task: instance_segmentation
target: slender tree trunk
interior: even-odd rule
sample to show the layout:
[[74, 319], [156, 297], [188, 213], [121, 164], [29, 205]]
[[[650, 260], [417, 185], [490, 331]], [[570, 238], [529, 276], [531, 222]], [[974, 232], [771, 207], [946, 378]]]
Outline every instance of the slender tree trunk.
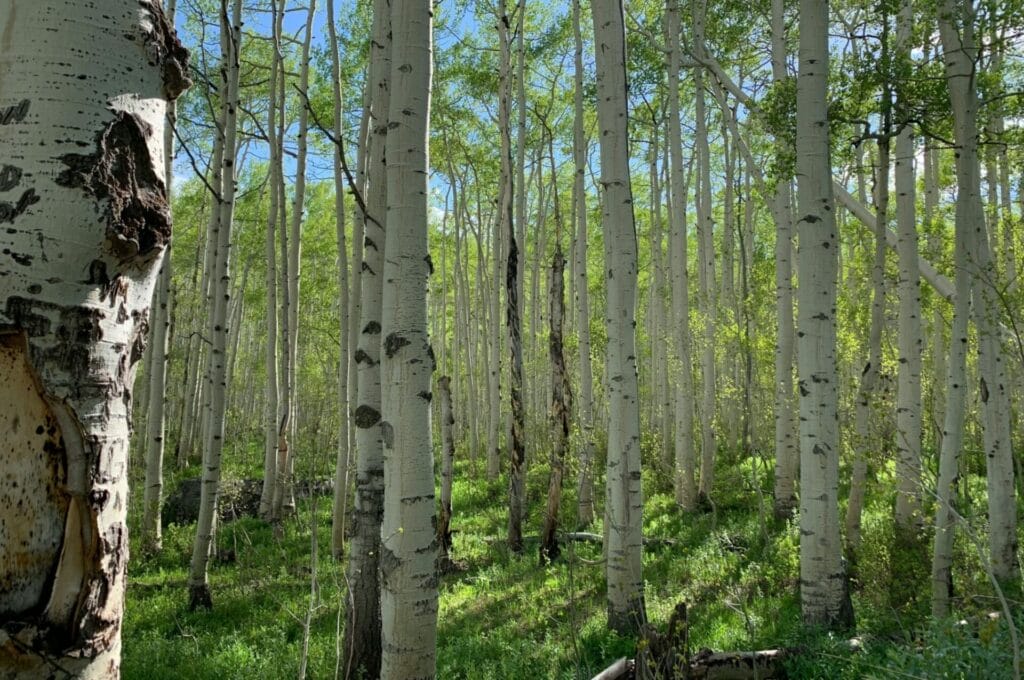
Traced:
[[506, 323], [509, 335], [510, 397], [511, 418], [509, 444], [510, 450], [508, 544], [513, 552], [522, 552], [522, 522], [524, 510], [525, 478], [525, 413], [522, 398], [523, 379], [522, 374], [521, 311], [518, 300], [520, 295], [520, 258], [513, 213], [514, 184], [511, 165], [510, 94], [511, 87], [510, 46], [508, 35], [509, 22], [505, 0], [498, 0], [498, 28], [501, 65], [499, 91], [499, 130], [501, 137], [501, 155], [503, 184], [499, 203], [501, 218], [508, 241], [506, 273]]
[[239, 48], [241, 37], [241, 0], [233, 0], [229, 19], [227, 0], [221, 0], [221, 40], [223, 51], [221, 67], [221, 79], [223, 90], [223, 134], [224, 142], [222, 180], [218, 202], [219, 217], [217, 230], [209, 236], [217, 241], [214, 275], [211, 282], [214, 295], [214, 314], [209, 331], [212, 343], [209, 387], [211, 398], [210, 422], [204, 449], [200, 506], [188, 580], [190, 609], [212, 607], [208, 570], [218, 503], [226, 405], [226, 352], [228, 335], [227, 318], [230, 286], [230, 249], [236, 179], [235, 172], [239, 70]]
[[435, 677], [436, 629], [438, 607], [436, 526], [430, 414], [431, 379], [434, 363], [427, 333], [426, 304], [427, 279], [431, 268], [428, 250], [428, 141], [432, 55], [431, 21], [432, 3], [424, 1], [395, 4], [392, 9], [393, 50], [387, 148], [387, 235], [383, 271], [381, 373], [383, 417], [380, 428], [385, 449], [384, 466], [385, 493], [380, 567], [382, 631], [381, 679], [387, 680]]
[[583, 81], [583, 49], [580, 0], [573, 0], [574, 64], [574, 113], [573, 146], [574, 172], [573, 196], [576, 234], [575, 271], [577, 282], [575, 293], [577, 298], [580, 388], [580, 424], [582, 437], [578, 489], [577, 522], [582, 527], [589, 526], [595, 518], [593, 479], [593, 467], [595, 458], [593, 380], [591, 360], [589, 284], [588, 277], [588, 220], [584, 177], [587, 152], [587, 142], [584, 130]]
[[259, 509], [260, 516], [265, 520], [273, 519], [273, 498], [277, 483], [277, 465], [279, 422], [279, 403], [280, 389], [278, 380], [277, 267], [276, 235], [279, 202], [284, 199], [280, 194], [282, 167], [282, 157], [276, 119], [279, 103], [283, 106], [283, 102], [279, 102], [277, 80], [282, 69], [279, 46], [279, 18], [284, 5], [279, 9], [278, 0], [273, 0], [271, 20], [274, 34], [274, 55], [271, 67], [269, 91], [271, 100], [268, 109], [269, 180], [269, 205], [265, 240], [266, 274], [266, 319], [267, 327], [264, 432], [264, 477]]
[[358, 375], [357, 405], [353, 418], [356, 431], [357, 466], [354, 522], [347, 575], [350, 593], [347, 608], [344, 647], [346, 677], [355, 678], [360, 671], [370, 678], [379, 677], [382, 651], [379, 571], [384, 488], [383, 429], [381, 423], [381, 377], [380, 370], [382, 281], [385, 241], [384, 223], [388, 202], [385, 156], [385, 139], [387, 134], [391, 67], [391, 20], [389, 0], [374, 0], [367, 85], [371, 93], [369, 102], [370, 130], [367, 154], [366, 214], [364, 218], [364, 259], [361, 266], [360, 338], [353, 358]]
[[[335, 483], [332, 514], [331, 550], [334, 557], [339, 560], [344, 554], [346, 527], [346, 514], [349, 492], [349, 473], [351, 453], [349, 428], [350, 416], [348, 387], [349, 383], [350, 337], [349, 299], [348, 294], [349, 276], [344, 199], [344, 182], [340, 144], [334, 144], [333, 166], [335, 199], [335, 218], [338, 249], [339, 314], [339, 335], [340, 341], [338, 379], [339, 402], [337, 410], [340, 414], [337, 451], [335, 466]], [[340, 140], [344, 134], [342, 116], [342, 92], [339, 49], [335, 19], [334, 0], [327, 0], [327, 21], [331, 55], [331, 72], [334, 116], [333, 125], [333, 135]]]
[[551, 408], [550, 412], [553, 441], [548, 495], [540, 548], [540, 564], [555, 560], [560, 552], [556, 535], [565, 467], [565, 460], [569, 442], [571, 403], [570, 383], [566, 367], [563, 338], [564, 314], [564, 279], [565, 259], [561, 248], [563, 227], [557, 183], [557, 174], [555, 162], [553, 133], [548, 129], [548, 145], [556, 229], [555, 238], [555, 250], [551, 263], [549, 354], [552, 368], [551, 375]]
[[[776, 463], [775, 467], [774, 512], [777, 517], [789, 517], [797, 503], [795, 483], [799, 472], [799, 449], [794, 417], [793, 374], [794, 325], [793, 320], [792, 243], [791, 198], [789, 177], [780, 177], [776, 183], [771, 208], [775, 226], [775, 273], [777, 332], [775, 352], [775, 385], [774, 398]], [[785, 0], [771, 0], [772, 81], [778, 86], [788, 77], [786, 67]], [[776, 140], [776, 155], [782, 155], [785, 151], [782, 140]]]
[[[146, 471], [144, 496], [143, 541], [146, 550], [158, 553], [162, 549], [161, 516], [164, 456], [166, 439], [166, 376], [169, 347], [171, 280], [171, 250], [169, 244], [162, 259], [151, 319], [152, 335], [150, 351], [149, 401], [146, 425]], [[171, 100], [166, 103], [166, 117], [163, 139], [164, 166], [163, 171], [166, 188], [166, 202], [171, 205], [176, 104]], [[176, 0], [168, 0], [165, 12], [167, 23], [173, 27], [176, 11]]]
[[[920, 278], [918, 259], [918, 242], [916, 212], [916, 181], [914, 165], [915, 145], [913, 125], [906, 124], [897, 135], [895, 147], [895, 174], [897, 205], [899, 277], [898, 290], [899, 303], [898, 330], [899, 357], [897, 383], [897, 496], [895, 518], [897, 526], [907, 541], [914, 543], [922, 524], [921, 505], [922, 486], [921, 469], [922, 414], [921, 401], [921, 372], [923, 347], [921, 328]], [[909, 66], [913, 21], [912, 4], [908, 1], [902, 5], [897, 18], [897, 59]], [[899, 103], [902, 107], [905, 95], [901, 93]]]
[[696, 458], [693, 435], [693, 386], [689, 312], [688, 236], [686, 209], [688, 190], [688, 170], [683, 166], [679, 96], [679, 74], [681, 65], [679, 0], [667, 0], [666, 23], [669, 68], [667, 77], [669, 97], [669, 142], [671, 199], [670, 204], [671, 221], [672, 301], [673, 310], [674, 382], [675, 386], [674, 411], [675, 499], [686, 512], [696, 509], [697, 495], [695, 473]]
[[[714, 255], [710, 152], [708, 143], [707, 118], [704, 94], [703, 67], [696, 67], [694, 72], [696, 132], [695, 139], [698, 172], [697, 219], [700, 301], [704, 338], [701, 362], [702, 378], [701, 429], [701, 460], [698, 498], [704, 501], [710, 500], [714, 481], [714, 464], [716, 449], [715, 414], [716, 398], [716, 370], [715, 361], [717, 300]], [[695, 49], [700, 56], [704, 54], [704, 28], [706, 5], [703, 0], [693, 0], [691, 4], [694, 25]]]
[[800, 597], [804, 622], [832, 627], [852, 626], [853, 612], [842, 560], [838, 507], [838, 479], [839, 439], [838, 434], [835, 307], [838, 245], [832, 191], [827, 112], [828, 36], [828, 0], [800, 0], [799, 74], [797, 84], [797, 147], [799, 271], [798, 368], [800, 398]]
[[600, 128], [602, 219], [604, 232], [607, 297], [606, 323], [608, 335], [607, 360], [609, 415], [607, 464], [606, 541], [609, 628], [624, 633], [636, 633], [646, 622], [642, 570], [642, 516], [643, 500], [641, 482], [638, 391], [637, 384], [635, 312], [637, 281], [637, 241], [629, 167], [628, 116], [624, 19], [621, 0], [592, 0], [592, 6], [597, 73], [598, 124]]
[[[127, 521], [129, 420], [135, 367], [144, 350], [149, 306], [171, 228], [162, 158], [166, 104], [188, 87], [186, 56], [158, 2], [130, 6], [107, 0], [91, 3], [13, 0], [5, 4], [0, 60], [4, 64], [0, 156], [6, 161], [1, 266], [5, 273], [0, 293], [0, 421], [5, 502], [0, 514], [0, 612], [0, 676], [30, 679], [63, 676], [97, 680], [119, 677], [125, 570], [128, 558]], [[160, 56], [147, 62], [146, 51]]]

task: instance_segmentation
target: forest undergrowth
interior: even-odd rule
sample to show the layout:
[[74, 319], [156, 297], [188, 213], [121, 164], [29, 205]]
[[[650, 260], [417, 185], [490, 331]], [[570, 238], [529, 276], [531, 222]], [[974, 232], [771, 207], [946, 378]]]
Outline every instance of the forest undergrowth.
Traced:
[[[844, 636], [806, 630], [800, 623], [798, 584], [798, 529], [795, 521], [774, 520], [764, 462], [723, 456], [713, 506], [698, 514], [685, 515], [674, 504], [670, 486], [651, 455], [645, 470], [644, 572], [649, 618], [663, 628], [677, 602], [688, 604], [691, 651], [798, 648], [788, 670], [791, 678], [900, 678], [1001, 679], [1009, 677], [1013, 647], [1000, 608], [970, 539], [958, 538], [956, 584], [959, 601], [958, 618], [929, 624], [927, 561], [922, 562], [915, 592], [892, 593], [888, 575], [915, 570], [913, 555], [893, 555], [892, 498], [879, 491], [892, 485], [878, 483], [868, 494], [859, 564], [870, 565], [871, 578], [853, 582], [858, 627]], [[340, 678], [341, 630], [343, 623], [344, 567], [329, 557], [330, 498], [299, 500], [296, 513], [275, 528], [256, 518], [244, 518], [220, 525], [211, 576], [215, 609], [189, 612], [186, 581], [195, 525], [167, 527], [161, 554], [149, 557], [135, 541], [128, 575], [123, 678], [214, 680], [297, 677], [308, 618], [308, 674], [314, 678]], [[453, 558], [460, 569], [441, 576], [437, 677], [473, 680], [533, 678], [588, 679], [619, 657], [632, 657], [636, 642], [607, 631], [601, 544], [588, 541], [565, 542], [561, 557], [551, 566], [538, 567], [538, 537], [549, 466], [533, 460], [528, 471], [529, 518], [525, 553], [513, 556], [505, 545], [507, 479], [492, 481], [470, 477], [470, 464], [462, 455], [455, 468]], [[311, 521], [315, 512], [319, 550], [316, 595], [311, 597]], [[1006, 592], [1020, 627], [1024, 622], [1020, 585]], [[256, 476], [258, 468], [236, 463], [225, 474], [226, 478]], [[563, 518], [575, 515], [575, 492], [567, 487], [562, 504]], [[964, 491], [983, 486], [983, 476], [968, 476]], [[131, 521], [137, 526], [141, 494], [132, 498]], [[196, 467], [181, 471], [170, 484], [199, 473]], [[893, 474], [883, 465], [873, 471], [876, 481]], [[601, 535], [600, 522], [586, 531]]]

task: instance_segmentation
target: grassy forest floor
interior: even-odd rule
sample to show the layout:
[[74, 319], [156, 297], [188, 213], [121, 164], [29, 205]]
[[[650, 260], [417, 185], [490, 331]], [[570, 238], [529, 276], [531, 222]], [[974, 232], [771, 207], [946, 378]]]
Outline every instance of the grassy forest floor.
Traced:
[[[798, 536], [795, 523], [773, 521], [763, 464], [758, 477], [749, 461], [720, 461], [714, 510], [688, 517], [676, 509], [667, 478], [646, 467], [645, 537], [663, 540], [645, 549], [644, 564], [649, 619], [663, 627], [677, 602], [688, 602], [691, 649], [744, 650], [799, 646], [805, 651], [789, 667], [791, 678], [951, 678], [1003, 680], [1012, 677], [1012, 647], [1006, 622], [985, 616], [999, 608], [970, 539], [958, 538], [957, 593], [968, 595], [958, 608], [965, 622], [928, 623], [928, 556], [917, 570], [912, 556], [891, 556], [890, 498], [870, 491], [864, 518], [864, 539], [854, 593], [859, 651], [851, 651], [849, 638], [809, 632], [799, 626], [798, 581]], [[223, 524], [217, 537], [221, 558], [212, 564], [213, 611], [188, 612], [186, 579], [195, 525], [167, 527], [162, 554], [148, 557], [136, 546], [130, 564], [123, 638], [125, 679], [194, 678], [297, 678], [307, 616], [309, 612], [308, 678], [336, 678], [345, 576], [329, 553], [330, 498], [299, 502], [298, 511], [277, 530], [254, 518]], [[634, 642], [606, 631], [600, 545], [577, 542], [564, 547], [562, 558], [550, 567], [538, 567], [537, 540], [528, 541], [525, 555], [511, 556], [503, 541], [507, 519], [506, 481], [469, 480], [467, 462], [458, 462], [454, 492], [454, 555], [464, 570], [441, 578], [438, 638], [438, 677], [446, 679], [590, 678], [620, 656], [633, 656]], [[529, 531], [535, 540], [547, 481], [547, 465], [533, 464], [529, 474]], [[919, 584], [905, 593], [911, 604], [894, 608], [890, 592], [892, 565]], [[310, 597], [311, 520], [314, 513], [318, 530], [318, 595]], [[1018, 625], [1024, 623], [1021, 589], [1016, 586], [1006, 594], [1016, 604]], [[574, 492], [565, 493], [562, 516], [575, 517]], [[226, 476], [259, 476], [255, 469], [227, 469]], [[137, 522], [141, 493], [132, 498], [132, 521]], [[181, 476], [198, 475], [198, 466]]]

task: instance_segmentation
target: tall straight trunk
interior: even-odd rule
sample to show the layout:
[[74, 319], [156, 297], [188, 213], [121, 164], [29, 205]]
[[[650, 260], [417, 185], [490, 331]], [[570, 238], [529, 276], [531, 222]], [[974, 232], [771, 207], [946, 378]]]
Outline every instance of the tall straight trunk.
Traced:
[[563, 337], [565, 306], [564, 276], [565, 260], [561, 246], [563, 227], [557, 183], [553, 135], [549, 129], [548, 144], [556, 230], [555, 237], [555, 251], [551, 262], [549, 331], [549, 355], [551, 363], [551, 401], [552, 451], [550, 460], [551, 466], [548, 495], [540, 548], [540, 564], [556, 559], [560, 552], [556, 535], [565, 467], [566, 452], [569, 445], [571, 401], [570, 383], [566, 366]]
[[974, 31], [974, 10], [971, 4], [954, 0], [943, 0], [938, 13], [946, 75], [954, 119], [954, 140], [958, 151], [956, 164], [958, 191], [956, 223], [964, 221], [971, 234], [973, 249], [967, 263], [971, 276], [973, 315], [978, 334], [978, 359], [983, 436], [987, 465], [990, 560], [992, 572], [998, 579], [1009, 579], [1020, 573], [1017, 561], [1016, 508], [1013, 461], [1010, 442], [1008, 383], [999, 334], [999, 306], [994, 261], [991, 254], [980, 192], [980, 171], [977, 122], [978, 106], [975, 65], [978, 53]]
[[[921, 508], [922, 486], [921, 469], [922, 415], [921, 398], [921, 372], [923, 347], [921, 325], [920, 281], [916, 211], [915, 143], [913, 126], [907, 123], [897, 135], [895, 145], [895, 186], [897, 197], [897, 211], [899, 275], [898, 289], [899, 309], [898, 323], [897, 428], [897, 495], [895, 521], [905, 538], [914, 542], [922, 522]], [[908, 0], [902, 6], [897, 17], [897, 59], [909, 65], [913, 22], [912, 5]], [[904, 94], [899, 94], [902, 109]]]
[[607, 488], [605, 522], [607, 536], [605, 544], [609, 628], [624, 633], [636, 633], [646, 622], [642, 568], [642, 518], [643, 500], [641, 483], [640, 440], [635, 318], [637, 279], [637, 241], [629, 167], [628, 110], [624, 20], [621, 0], [592, 0], [592, 7], [597, 73], [597, 108], [600, 136], [602, 219], [604, 233], [607, 292], [606, 323], [608, 336], [607, 361], [609, 416], [606, 480]]
[[800, 0], [799, 74], [797, 84], [797, 126], [796, 163], [798, 183], [798, 269], [800, 284], [798, 291], [798, 371], [800, 399], [800, 598], [804, 622], [836, 628], [852, 626], [853, 613], [842, 557], [838, 505], [838, 473], [839, 451], [837, 399], [836, 338], [837, 235], [832, 190], [827, 111], [828, 37], [828, 0]]
[[855, 408], [854, 458], [847, 509], [846, 527], [847, 559], [855, 563], [861, 540], [861, 524], [870, 452], [883, 448], [881, 429], [876, 423], [879, 413], [879, 406], [882, 351], [882, 338], [885, 320], [885, 233], [888, 228], [889, 180], [890, 159], [888, 130], [890, 125], [886, 122], [878, 142], [878, 166], [875, 176], [875, 191], [876, 209], [871, 276], [872, 284], [872, 297], [868, 344], [868, 358], [861, 372]]
[[159, 3], [131, 4], [107, 0], [90, 3], [9, 0], [4, 6], [3, 38], [0, 42], [3, 82], [0, 98], [0, 158], [4, 158], [4, 227], [2, 234], [0, 305], [0, 447], [4, 501], [0, 513], [0, 612], [0, 676], [33, 679], [59, 676], [97, 680], [119, 676], [124, 593], [128, 555], [127, 520], [129, 425], [135, 368], [144, 351], [149, 309], [171, 228], [163, 153], [166, 105], [188, 87], [187, 57]]
[[217, 231], [209, 236], [217, 241], [214, 275], [211, 282], [214, 295], [214, 312], [211, 326], [208, 330], [212, 342], [209, 386], [211, 401], [210, 421], [204, 449], [200, 505], [188, 579], [190, 609], [212, 607], [208, 570], [218, 502], [226, 407], [226, 352], [228, 333], [227, 327], [230, 284], [230, 249], [236, 180], [235, 166], [239, 89], [239, 47], [241, 39], [242, 0], [232, 0], [230, 19], [228, 13], [228, 0], [220, 0], [222, 56], [221, 67], [223, 125], [222, 135], [224, 140], [222, 179], [218, 201], [219, 218]]
[[[169, 313], [172, 277], [171, 260], [171, 250], [169, 246], [163, 255], [150, 323], [152, 330], [149, 369], [149, 400], [146, 427], [146, 463], [143, 524], [142, 529], [144, 547], [151, 552], [159, 552], [162, 547], [162, 533], [161, 513], [166, 425], [166, 377], [171, 319]], [[163, 171], [166, 188], [166, 200], [169, 206], [172, 201], [172, 187], [176, 104], [171, 100], [166, 103], [166, 117], [163, 135]], [[173, 27], [176, 13], [176, 0], [168, 0], [165, 11], [167, 23]]]
[[[789, 517], [797, 504], [795, 485], [799, 466], [799, 451], [794, 416], [793, 373], [794, 326], [793, 313], [792, 248], [793, 228], [791, 214], [790, 177], [781, 177], [777, 180], [771, 202], [771, 209], [776, 236], [774, 249], [777, 329], [774, 372], [775, 377], [774, 404], [775, 457], [774, 512], [777, 517]], [[788, 76], [786, 65], [785, 0], [771, 0], [771, 54], [773, 83], [779, 87]], [[779, 138], [775, 144], [775, 153], [779, 156], [785, 153], [784, 144]]]
[[500, 60], [499, 89], [499, 132], [501, 139], [502, 184], [499, 203], [501, 220], [508, 244], [505, 284], [506, 296], [506, 320], [509, 342], [510, 382], [509, 386], [511, 415], [509, 445], [509, 504], [508, 541], [510, 549], [515, 552], [522, 552], [522, 523], [524, 507], [525, 479], [525, 416], [522, 394], [523, 381], [522, 374], [521, 314], [519, 303], [520, 289], [520, 259], [513, 210], [514, 184], [513, 180], [510, 107], [511, 91], [510, 42], [508, 37], [509, 21], [505, 0], [498, 0], [498, 25]]
[[[296, 170], [289, 239], [287, 277], [288, 302], [286, 332], [288, 336], [286, 355], [287, 366], [285, 390], [286, 394], [285, 404], [286, 412], [279, 439], [277, 484], [274, 496], [274, 516], [278, 518], [294, 511], [294, 455], [296, 423], [298, 356], [298, 319], [301, 258], [301, 232], [304, 215], [306, 172], [308, 120], [309, 112], [304, 101], [299, 107], [297, 137]], [[310, 49], [316, 9], [316, 0], [308, 0], [306, 27], [301, 56], [298, 90], [303, 100], [307, 100], [310, 63]]]
[[[335, 483], [332, 513], [331, 551], [334, 557], [339, 560], [344, 554], [351, 450], [350, 446], [349, 391], [350, 333], [349, 300], [348, 294], [349, 275], [344, 197], [343, 161], [340, 144], [335, 144], [333, 158], [335, 201], [335, 218], [338, 254], [339, 312], [339, 336], [340, 340], [338, 378], [339, 401], [337, 410], [340, 415], [335, 470]], [[339, 141], [344, 133], [342, 115], [342, 92], [339, 47], [335, 22], [334, 0], [327, 0], [327, 21], [331, 55], [331, 71], [333, 102], [333, 134]]]
[[[699, 273], [699, 297], [704, 335], [701, 361], [702, 381], [701, 426], [701, 460], [698, 498], [706, 501], [710, 499], [714, 481], [714, 463], [716, 448], [715, 417], [716, 378], [715, 351], [716, 343], [717, 285], [715, 276], [710, 158], [704, 90], [703, 67], [696, 67], [694, 73], [696, 130], [695, 139], [698, 172], [697, 219]], [[695, 50], [703, 57], [704, 51], [704, 30], [706, 7], [704, 0], [692, 0], [691, 6], [694, 29]]]
[[[351, 269], [349, 296], [349, 347], [351, 355], [347, 389], [349, 397], [349, 413], [345, 415], [351, 420], [354, 416], [353, 404], [357, 403], [358, 375], [355, 352], [358, 347], [361, 330], [359, 323], [361, 318], [362, 282], [361, 270], [364, 252], [365, 216], [360, 206], [355, 202], [353, 213]], [[367, 165], [369, 161], [370, 111], [371, 88], [368, 76], [364, 84], [362, 97], [363, 103], [360, 121], [357, 157], [356, 187], [364, 198], [367, 196]], [[349, 427], [349, 450], [355, 450], [357, 427]]]
[[381, 371], [383, 418], [380, 428], [385, 446], [384, 469], [385, 490], [380, 568], [382, 632], [381, 679], [392, 680], [434, 677], [438, 604], [436, 523], [430, 413], [431, 379], [434, 363], [427, 332], [426, 305], [427, 279], [431, 268], [428, 247], [428, 140], [432, 57], [431, 32], [432, 2], [422, 1], [393, 4], [391, 25], [394, 37], [391, 76], [392, 83], [386, 140], [388, 212], [383, 277]]
[[651, 264], [653, 276], [649, 306], [651, 354], [652, 400], [654, 407], [651, 411], [651, 428], [660, 433], [661, 452], [660, 457], [666, 469], [671, 469], [673, 451], [669, 438], [668, 420], [666, 416], [668, 408], [668, 363], [665, 336], [666, 319], [665, 300], [665, 273], [663, 263], [663, 234], [659, 159], [661, 155], [658, 136], [658, 125], [660, 121], [652, 120], [651, 158], [650, 167], [651, 200]]
[[379, 571], [384, 485], [383, 429], [381, 423], [381, 378], [380, 367], [382, 284], [388, 192], [385, 161], [385, 140], [387, 136], [391, 66], [391, 18], [389, 0], [374, 0], [367, 85], [371, 92], [369, 101], [370, 133], [367, 152], [366, 213], [364, 217], [364, 259], [361, 265], [360, 337], [353, 359], [358, 373], [357, 406], [352, 417], [356, 432], [357, 466], [353, 529], [347, 575], [349, 586], [344, 645], [345, 677], [356, 677], [360, 671], [370, 678], [379, 677], [382, 651]]
[[675, 500], [686, 512], [696, 509], [697, 493], [694, 473], [696, 457], [693, 436], [693, 384], [689, 316], [687, 221], [688, 170], [683, 165], [679, 95], [679, 74], [681, 65], [679, 0], [667, 0], [666, 25], [669, 67], [667, 77], [669, 97], [668, 129], [669, 133], [671, 237], [673, 332], [673, 344], [675, 355], [673, 381], [675, 385], [674, 414]]
[[577, 314], [579, 319], [578, 330], [580, 389], [580, 424], [582, 437], [578, 486], [577, 522], [582, 526], [589, 526], [594, 520], [593, 477], [593, 465], [595, 457], [594, 428], [593, 378], [591, 360], [589, 285], [588, 278], [588, 257], [587, 208], [584, 178], [587, 150], [587, 143], [584, 130], [583, 79], [583, 45], [580, 18], [580, 0], [573, 0], [574, 64], [574, 112], [573, 145], [574, 178], [573, 189], [573, 209], [576, 233], [575, 265]]
[[265, 240], [266, 276], [266, 373], [264, 427], [264, 477], [259, 508], [260, 517], [268, 520], [272, 518], [273, 497], [277, 484], [277, 464], [279, 424], [279, 402], [280, 390], [278, 377], [277, 258], [276, 235], [279, 203], [283, 198], [280, 193], [283, 156], [277, 134], [277, 116], [279, 105], [283, 108], [283, 102], [279, 101], [277, 80], [282, 70], [280, 50], [279, 29], [284, 0], [273, 0], [271, 21], [273, 29], [274, 55], [271, 66], [267, 130], [269, 151], [269, 202]]

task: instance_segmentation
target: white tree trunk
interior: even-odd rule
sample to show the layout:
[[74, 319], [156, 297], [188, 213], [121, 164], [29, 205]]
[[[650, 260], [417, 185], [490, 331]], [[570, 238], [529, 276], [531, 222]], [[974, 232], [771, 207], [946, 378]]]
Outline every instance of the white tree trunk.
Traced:
[[393, 47], [387, 152], [387, 192], [389, 199], [383, 278], [381, 369], [383, 417], [381, 428], [384, 446], [384, 506], [381, 553], [382, 680], [434, 678], [438, 597], [436, 566], [435, 503], [430, 414], [431, 382], [434, 360], [427, 333], [426, 304], [427, 279], [431, 269], [428, 247], [428, 140], [432, 57], [431, 2], [397, 3], [392, 10]]
[[[897, 135], [895, 146], [895, 186], [897, 197], [898, 254], [899, 264], [898, 297], [899, 301], [898, 332], [899, 359], [897, 381], [897, 497], [895, 515], [896, 524], [909, 540], [916, 535], [922, 524], [921, 507], [922, 488], [921, 469], [922, 415], [921, 398], [922, 334], [921, 329], [920, 278], [918, 260], [918, 242], [916, 212], [916, 181], [914, 165], [915, 147], [913, 126], [908, 124]], [[897, 18], [897, 58], [909, 65], [913, 22], [912, 6], [909, 1], [903, 4]]]
[[605, 512], [609, 627], [620, 632], [636, 632], [646, 621], [642, 573], [642, 518], [643, 500], [641, 484], [639, 409], [637, 383], [635, 314], [637, 279], [637, 243], [629, 165], [627, 84], [626, 79], [625, 33], [621, 0], [592, 0], [592, 6], [597, 73], [597, 100], [601, 163], [602, 209], [607, 279], [607, 300], [606, 323], [608, 335], [607, 362], [609, 417], [606, 478], [607, 492]]
[[838, 245], [832, 191], [827, 112], [828, 34], [828, 0], [800, 0], [799, 74], [797, 84], [797, 146], [799, 271], [798, 368], [800, 398], [800, 593], [803, 618], [807, 623], [838, 627], [852, 625], [853, 614], [842, 561], [838, 507], [839, 438], [838, 434], [835, 307]]
[[967, 263], [971, 276], [973, 315], [978, 333], [978, 345], [981, 411], [987, 467], [990, 561], [993, 574], [1000, 579], [1010, 579], [1020, 572], [1017, 562], [1016, 508], [1013, 461], [1010, 443], [1008, 381], [1000, 342], [999, 303], [995, 288], [997, 280], [986, 227], [980, 191], [980, 168], [977, 144], [977, 120], [978, 106], [975, 65], [978, 52], [974, 32], [974, 10], [970, 3], [944, 0], [939, 9], [938, 16], [943, 55], [954, 120], [954, 138], [957, 149], [957, 222], [965, 221], [972, 235], [972, 251]]
[[442, 375], [438, 380], [439, 397], [441, 402], [441, 412], [442, 456], [440, 514], [438, 521], [437, 537], [440, 553], [439, 561], [442, 564], [451, 564], [452, 536], [451, 528], [452, 510], [452, 491], [454, 472], [455, 439], [453, 429], [455, 421], [452, 408], [451, 377]]
[[269, 204], [265, 241], [266, 275], [266, 322], [267, 326], [265, 403], [264, 424], [264, 477], [259, 508], [259, 515], [265, 519], [272, 519], [273, 499], [277, 483], [277, 460], [279, 428], [279, 402], [280, 390], [278, 378], [277, 267], [276, 234], [282, 183], [282, 155], [276, 120], [279, 106], [283, 109], [283, 102], [279, 102], [277, 80], [280, 75], [281, 67], [279, 44], [279, 32], [284, 0], [279, 8], [278, 0], [273, 0], [271, 20], [274, 34], [274, 56], [272, 60], [269, 90], [268, 123], [267, 129], [269, 152], [269, 176], [268, 180]]
[[364, 218], [364, 257], [361, 267], [360, 337], [353, 359], [356, 367], [358, 384], [353, 422], [355, 426], [357, 459], [354, 519], [347, 576], [349, 584], [344, 645], [345, 676], [356, 677], [360, 669], [370, 678], [379, 677], [381, 658], [381, 623], [379, 571], [384, 482], [381, 418], [381, 385], [380, 364], [382, 284], [385, 241], [384, 222], [388, 204], [385, 158], [391, 67], [391, 27], [390, 6], [387, 0], [374, 0], [370, 47], [370, 60], [368, 73], [370, 132], [367, 151], [366, 214]]
[[595, 457], [594, 428], [593, 378], [591, 360], [589, 285], [588, 278], [588, 228], [586, 194], [584, 181], [587, 147], [584, 129], [583, 80], [583, 46], [580, 17], [580, 0], [573, 0], [574, 60], [574, 117], [573, 148], [574, 170], [573, 198], [576, 234], [575, 265], [577, 314], [579, 318], [578, 329], [580, 386], [580, 423], [582, 435], [578, 489], [577, 521], [583, 527], [590, 525], [595, 518], [593, 491], [593, 466]]
[[[349, 276], [344, 199], [344, 180], [340, 145], [335, 143], [333, 158], [335, 201], [335, 217], [338, 253], [339, 309], [339, 334], [340, 342], [338, 380], [339, 401], [338, 410], [340, 415], [335, 472], [335, 483], [332, 513], [332, 555], [337, 559], [343, 557], [346, 531], [346, 512], [349, 494], [350, 443], [349, 385], [350, 340], [349, 297]], [[342, 92], [339, 47], [335, 22], [334, 0], [327, 0], [327, 20], [331, 54], [331, 69], [333, 104], [333, 136], [340, 140], [344, 134], [342, 116]]]
[[[716, 449], [715, 414], [716, 406], [716, 368], [715, 363], [717, 300], [717, 286], [715, 277], [711, 178], [707, 123], [702, 66], [694, 69], [696, 132], [695, 133], [696, 161], [698, 170], [697, 217], [699, 276], [699, 297], [704, 335], [701, 361], [702, 377], [701, 432], [701, 460], [698, 498], [706, 501], [710, 499], [714, 481], [714, 464]], [[704, 29], [706, 6], [703, 0], [693, 0], [691, 4], [694, 24], [695, 50], [701, 57], [704, 53]]]
[[217, 512], [226, 408], [226, 354], [228, 334], [228, 311], [230, 284], [230, 249], [236, 179], [235, 172], [239, 70], [239, 47], [241, 39], [241, 0], [233, 0], [229, 19], [227, 0], [221, 0], [221, 40], [222, 48], [221, 79], [224, 95], [222, 102], [223, 140], [222, 182], [216, 208], [220, 213], [216, 232], [209, 234], [217, 243], [212, 284], [214, 310], [209, 332], [211, 340], [209, 388], [210, 394], [210, 416], [204, 448], [200, 506], [188, 580], [190, 608], [212, 608], [212, 598], [209, 585], [208, 570]]
[[668, 125], [669, 129], [671, 244], [672, 279], [673, 341], [675, 356], [673, 361], [675, 390], [674, 407], [675, 500], [686, 512], [696, 509], [697, 495], [695, 475], [696, 459], [693, 434], [693, 385], [689, 309], [687, 222], [686, 212], [688, 191], [687, 170], [683, 164], [679, 96], [679, 74], [681, 65], [679, 0], [667, 0], [666, 21], [668, 56], [668, 93], [676, 93], [669, 97]]
[[144, 349], [150, 301], [171, 227], [165, 188], [163, 130], [166, 107], [187, 86], [186, 55], [158, 4], [105, 1], [83, 4], [58, 0], [8, 1], [3, 9], [5, 38], [0, 43], [3, 85], [0, 101], [0, 154], [7, 183], [0, 197], [3, 282], [0, 291], [0, 430], [7, 434], [0, 446], [0, 464], [7, 478], [0, 501], [0, 545], [5, 555], [0, 566], [0, 676], [31, 679], [66, 674], [85, 679], [119, 678], [122, 614], [128, 547], [126, 522], [130, 395], [136, 365]]

